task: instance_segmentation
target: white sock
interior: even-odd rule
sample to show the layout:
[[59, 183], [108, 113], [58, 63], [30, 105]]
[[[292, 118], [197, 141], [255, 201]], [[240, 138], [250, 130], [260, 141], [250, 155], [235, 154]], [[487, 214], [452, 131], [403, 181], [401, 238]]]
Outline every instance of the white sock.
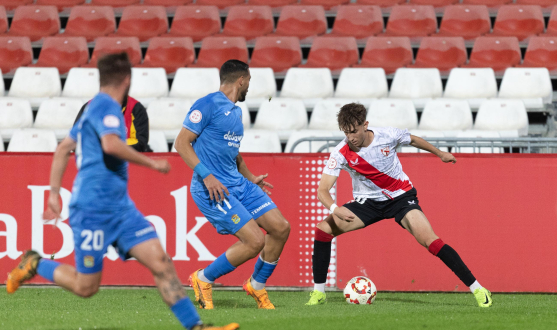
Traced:
[[204, 271], [203, 269], [199, 271], [198, 272], [197, 274], [199, 279], [204, 282], [211, 283], [211, 284], [215, 282], [211, 281], [204, 276]]
[[252, 287], [256, 290], [261, 290], [265, 288], [265, 283], [260, 283], [255, 280], [252, 277], [251, 279], [251, 283]]
[[477, 289], [481, 289], [482, 287], [477, 280], [469, 287], [469, 288], [472, 293]]
[[324, 293], [325, 293], [325, 283], [320, 283], [322, 284], [316, 283], [314, 283], [314, 290]]

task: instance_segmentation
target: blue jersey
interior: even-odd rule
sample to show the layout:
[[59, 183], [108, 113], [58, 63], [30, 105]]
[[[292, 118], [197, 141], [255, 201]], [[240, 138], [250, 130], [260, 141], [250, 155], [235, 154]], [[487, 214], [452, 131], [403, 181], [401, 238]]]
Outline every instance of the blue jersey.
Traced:
[[127, 188], [128, 174], [128, 164], [124, 161], [104, 153], [102, 148], [101, 139], [106, 134], [117, 134], [125, 143], [126, 129], [121, 109], [121, 105], [105, 93], [99, 93], [90, 101], [83, 114], [71, 130], [69, 135], [77, 144], [75, 155], [78, 172], [73, 185], [70, 207], [75, 207], [83, 210], [104, 211], [108, 212], [125, 209], [134, 206], [128, 194]]
[[[193, 149], [200, 160], [207, 168], [225, 187], [230, 188], [241, 185], [246, 179], [238, 170], [236, 160], [239, 152], [240, 142], [243, 136], [242, 110], [220, 91], [208, 95], [198, 100], [194, 103], [184, 121], [183, 126], [187, 129], [198, 135], [197, 139], [192, 143]], [[206, 191], [203, 179], [195, 172], [192, 179], [191, 192]]]

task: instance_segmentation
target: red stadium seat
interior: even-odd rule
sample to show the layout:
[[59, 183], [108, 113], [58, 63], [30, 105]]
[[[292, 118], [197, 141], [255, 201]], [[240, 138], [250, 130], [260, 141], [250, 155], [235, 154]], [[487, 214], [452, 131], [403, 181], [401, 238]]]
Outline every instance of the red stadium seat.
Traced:
[[186, 5], [190, 4], [194, 1], [192, 0], [143, 0], [143, 4], [146, 5], [157, 6], [174, 7]]
[[425, 68], [437, 68], [441, 71], [447, 73], [453, 68], [466, 64], [467, 58], [465, 43], [463, 37], [445, 37], [433, 36], [423, 38], [418, 51], [415, 62], [416, 63], [410, 67]]
[[413, 59], [413, 55], [410, 40], [408, 37], [390, 37], [382, 36], [380, 37], [370, 37], [367, 42], [359, 67], [376, 67], [383, 68], [387, 74], [392, 74], [399, 68], [412, 64]]
[[308, 58], [307, 63], [303, 66], [308, 67], [326, 67], [333, 71], [358, 64], [359, 56], [357, 43], [355, 37], [316, 37], [313, 41]]
[[216, 6], [220, 9], [223, 9], [230, 6], [236, 5], [245, 4], [245, 0], [197, 0], [195, 5], [207, 5]]
[[495, 71], [501, 72], [508, 67], [514, 66], [520, 64], [521, 58], [521, 54], [518, 39], [514, 37], [483, 36], [476, 39], [467, 67], [477, 68], [480, 67], [491, 67]]
[[143, 63], [140, 67], [162, 67], [166, 69], [167, 74], [175, 73], [178, 68], [184, 67], [193, 63], [195, 59], [195, 53], [192, 39], [188, 37], [154, 37], [149, 41], [149, 45]]
[[32, 4], [35, 1], [33, 0], [0, 0], [0, 6], [4, 6], [6, 10], [11, 11], [9, 10], [13, 10], [19, 6], [28, 5]]
[[440, 7], [444, 7], [455, 4], [459, 3], [460, 0], [410, 0], [409, 2], [410, 4], [419, 5], [431, 5], [437, 8]]
[[229, 10], [224, 27], [223, 32], [224, 35], [233, 36], [244, 36], [248, 41], [257, 37], [272, 33], [274, 29], [273, 13], [270, 6], [232, 6]]
[[248, 63], [248, 51], [245, 38], [241, 37], [208, 37], [203, 40], [196, 64], [193, 66], [200, 67], [213, 67], [220, 68], [227, 60], [235, 59]]
[[449, 36], [459, 36], [465, 39], [474, 39], [482, 35], [490, 33], [491, 28], [491, 23], [488, 8], [484, 5], [452, 5], [445, 8], [438, 35]]
[[77, 67], [88, 64], [89, 58], [89, 53], [86, 39], [83, 37], [64, 37], [59, 36], [55, 37], [45, 37], [37, 63], [33, 66], [42, 67], [54, 67], [58, 68], [60, 74], [65, 74], [73, 67]]
[[91, 5], [101, 6], [122, 7], [139, 4], [141, 0], [91, 0]]
[[543, 33], [545, 26], [542, 10], [540, 6], [532, 5], [506, 5], [499, 8], [493, 31], [493, 35], [504, 36], [516, 36], [521, 41], [531, 36]]
[[97, 60], [104, 55], [126, 51], [133, 66], [140, 64], [142, 59], [140, 44], [138, 37], [130, 37], [110, 36], [108, 37], [100, 37], [95, 40], [95, 47], [89, 65], [84, 65], [84, 67], [96, 67]]
[[18, 36], [28, 36], [31, 41], [37, 41], [44, 37], [51, 36], [58, 34], [60, 27], [60, 21], [58, 15], [58, 9], [54, 6], [45, 6], [29, 5], [16, 8], [10, 29], [7, 35]]
[[549, 35], [557, 35], [557, 6], [555, 7], [554, 7], [551, 13], [549, 21], [547, 27], [546, 34]]
[[288, 5], [290, 5], [298, 3], [298, 0], [250, 0], [249, 3], [251, 5], [266, 5], [272, 7], [280, 7]]
[[538, 5], [545, 8], [550, 7], [557, 5], [557, 1], [553, 0], [516, 0], [515, 4], [532, 5]]
[[168, 29], [168, 22], [166, 10], [163, 6], [129, 6], [124, 8], [123, 12], [116, 34], [120, 36], [137, 36], [141, 42], [146, 41], [153, 37], [167, 33]]
[[357, 5], [353, 5], [349, 6], [339, 6], [331, 34], [342, 36], [352, 36], [358, 39], [366, 38], [383, 32], [384, 24], [382, 13], [379, 6]]
[[106, 36], [115, 32], [116, 23], [113, 8], [108, 6], [77, 6], [72, 8], [64, 33], [64, 35], [73, 36], [82, 36], [86, 38], [88, 42], [92, 42], [96, 37]]
[[297, 66], [301, 63], [302, 57], [301, 49], [299, 39], [295, 37], [267, 36], [257, 38], [255, 44], [250, 63], [250, 67], [271, 67], [276, 72], [281, 72], [285, 71], [291, 67]]
[[384, 8], [388, 7], [392, 7], [396, 5], [405, 3], [408, 1], [404, 0], [357, 0], [357, 4], [360, 5], [376, 5]]
[[0, 34], [2, 34], [6, 32], [8, 27], [8, 21], [6, 11], [4, 7], [0, 6]]
[[30, 40], [28, 37], [22, 37], [0, 36], [0, 68], [3, 74], [12, 73], [20, 66], [26, 66], [31, 64], [33, 60], [33, 53]]
[[350, 0], [300, 0], [300, 4], [305, 5], [319, 5], [323, 6], [325, 10], [328, 10], [335, 6], [337, 6], [350, 3]]
[[430, 35], [436, 33], [437, 27], [437, 21], [435, 11], [433, 6], [409, 5], [402, 6], [397, 6], [393, 7], [388, 21], [385, 34], [395, 36], [421, 37]]
[[194, 42], [200, 41], [204, 38], [219, 33], [221, 29], [221, 22], [218, 7], [214, 6], [202, 6], [190, 5], [188, 6], [181, 6], [177, 8], [170, 30], [169, 34], [175, 36], [188, 36], [192, 38]]
[[522, 65], [522, 67], [546, 67], [554, 73], [557, 71], [557, 36], [535, 36], [530, 39]]
[[485, 5], [488, 7], [498, 7], [503, 5], [508, 4], [513, 2], [513, 0], [463, 0], [462, 4], [477, 5]]
[[327, 29], [327, 24], [324, 10], [322, 6], [310, 6], [297, 5], [293, 6], [283, 6], [276, 30], [276, 35], [291, 36], [295, 36], [302, 39], [312, 36], [320, 35], [325, 33]]
[[57, 7], [60, 12], [66, 8], [70, 8], [74, 6], [85, 4], [85, 0], [36, 0], [35, 4], [38, 5], [52, 5]]

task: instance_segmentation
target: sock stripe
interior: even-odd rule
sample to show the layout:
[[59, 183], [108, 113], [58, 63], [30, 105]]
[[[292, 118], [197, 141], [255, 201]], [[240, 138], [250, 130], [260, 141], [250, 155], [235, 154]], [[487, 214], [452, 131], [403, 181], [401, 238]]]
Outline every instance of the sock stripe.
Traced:
[[316, 228], [315, 231], [315, 241], [326, 242], [330, 242], [333, 240], [334, 236], [330, 234], [325, 233], [325, 232], [318, 228]]
[[428, 250], [429, 252], [435, 256], [437, 256], [437, 255], [441, 249], [445, 244], [440, 238], [438, 238], [429, 245]]

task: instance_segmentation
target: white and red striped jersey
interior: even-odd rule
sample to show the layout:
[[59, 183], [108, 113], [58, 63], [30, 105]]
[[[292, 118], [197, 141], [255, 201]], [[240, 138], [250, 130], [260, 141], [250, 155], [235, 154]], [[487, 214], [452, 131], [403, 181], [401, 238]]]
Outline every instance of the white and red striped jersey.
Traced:
[[369, 128], [374, 134], [374, 138], [371, 144], [357, 152], [351, 150], [346, 139], [339, 144], [332, 153], [322, 173], [339, 177], [341, 170], [346, 170], [350, 175], [352, 179], [354, 199], [367, 198], [378, 201], [382, 201], [395, 198], [410, 190], [413, 186], [408, 176], [404, 173], [396, 151], [398, 145], [408, 145], [411, 141], [410, 134], [407, 129], [403, 130], [391, 127]]

